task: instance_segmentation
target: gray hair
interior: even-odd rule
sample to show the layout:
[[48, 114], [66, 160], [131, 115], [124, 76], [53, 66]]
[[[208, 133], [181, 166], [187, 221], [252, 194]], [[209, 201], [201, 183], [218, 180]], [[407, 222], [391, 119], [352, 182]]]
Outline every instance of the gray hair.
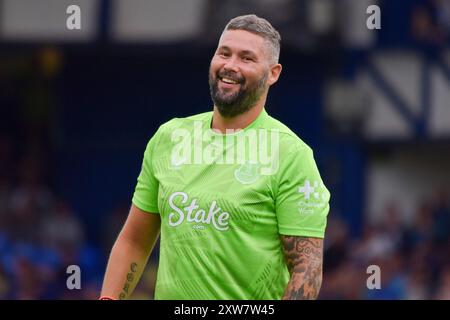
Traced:
[[272, 63], [273, 62], [278, 64], [280, 52], [280, 45], [281, 37], [279, 33], [266, 19], [258, 17], [254, 14], [245, 15], [236, 17], [230, 20], [223, 31], [230, 30], [243, 30], [259, 35], [265, 39], [271, 52]]

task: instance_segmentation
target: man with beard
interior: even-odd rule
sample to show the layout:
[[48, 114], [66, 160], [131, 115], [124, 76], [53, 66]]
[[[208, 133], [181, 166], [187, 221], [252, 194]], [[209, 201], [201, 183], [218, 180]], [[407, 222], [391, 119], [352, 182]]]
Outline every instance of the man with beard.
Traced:
[[210, 65], [209, 80], [211, 96], [214, 103], [213, 111], [185, 118], [176, 118], [162, 125], [150, 140], [147, 146], [128, 218], [112, 249], [106, 272], [100, 299], [126, 299], [130, 297], [141, 275], [156, 241], [160, 234], [160, 254], [155, 299], [316, 299], [321, 286], [323, 245], [330, 195], [323, 183], [315, 163], [312, 150], [287, 127], [270, 116], [264, 108], [269, 88], [278, 80], [282, 67], [278, 62], [280, 49], [280, 35], [269, 22], [254, 15], [233, 18], [224, 29]]

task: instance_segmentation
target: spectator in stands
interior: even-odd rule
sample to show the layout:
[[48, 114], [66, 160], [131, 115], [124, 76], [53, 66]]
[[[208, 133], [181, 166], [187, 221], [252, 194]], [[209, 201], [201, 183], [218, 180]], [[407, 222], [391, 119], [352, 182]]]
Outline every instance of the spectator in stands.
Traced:
[[450, 264], [447, 264], [442, 273], [437, 285], [438, 285], [436, 292], [436, 293], [433, 297], [434, 299], [443, 300], [450, 300]]
[[413, 9], [412, 18], [412, 31], [413, 37], [419, 45], [431, 46], [435, 46], [439, 47], [445, 44], [448, 40], [450, 15], [448, 0], [426, 0], [422, 2]]
[[78, 251], [83, 245], [85, 236], [83, 226], [78, 217], [64, 200], [58, 199], [53, 208], [45, 217], [39, 227], [40, 239], [45, 246], [54, 249], [62, 254], [68, 251]]

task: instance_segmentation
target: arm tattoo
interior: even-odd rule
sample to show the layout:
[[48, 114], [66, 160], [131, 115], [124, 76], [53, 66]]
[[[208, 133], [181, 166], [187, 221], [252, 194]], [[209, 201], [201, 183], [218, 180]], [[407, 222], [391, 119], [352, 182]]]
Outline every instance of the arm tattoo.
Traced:
[[283, 299], [316, 299], [319, 293], [322, 281], [322, 273], [323, 239], [302, 237], [298, 236], [282, 236], [287, 266], [291, 276], [290, 280], [284, 294]]
[[122, 300], [126, 299], [129, 296], [130, 292], [130, 288], [133, 282], [136, 278], [137, 266], [137, 264], [133, 262], [130, 266], [130, 270], [127, 274], [126, 281], [122, 290], [122, 291], [119, 296], [119, 299]]

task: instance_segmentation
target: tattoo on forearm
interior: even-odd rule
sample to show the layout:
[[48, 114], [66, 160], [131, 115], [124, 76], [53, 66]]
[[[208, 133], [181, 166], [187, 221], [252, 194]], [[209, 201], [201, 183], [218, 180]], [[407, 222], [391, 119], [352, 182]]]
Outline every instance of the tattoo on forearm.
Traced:
[[322, 281], [323, 240], [316, 238], [308, 238], [296, 236], [282, 236], [286, 261], [291, 277], [285, 292], [283, 299], [316, 299], [319, 293]]
[[137, 271], [137, 264], [133, 262], [130, 266], [130, 272], [127, 273], [126, 281], [124, 285], [123, 290], [120, 294], [119, 297], [120, 300], [124, 300], [125, 299], [129, 296], [130, 290], [132, 283], [135, 279], [135, 275]]

